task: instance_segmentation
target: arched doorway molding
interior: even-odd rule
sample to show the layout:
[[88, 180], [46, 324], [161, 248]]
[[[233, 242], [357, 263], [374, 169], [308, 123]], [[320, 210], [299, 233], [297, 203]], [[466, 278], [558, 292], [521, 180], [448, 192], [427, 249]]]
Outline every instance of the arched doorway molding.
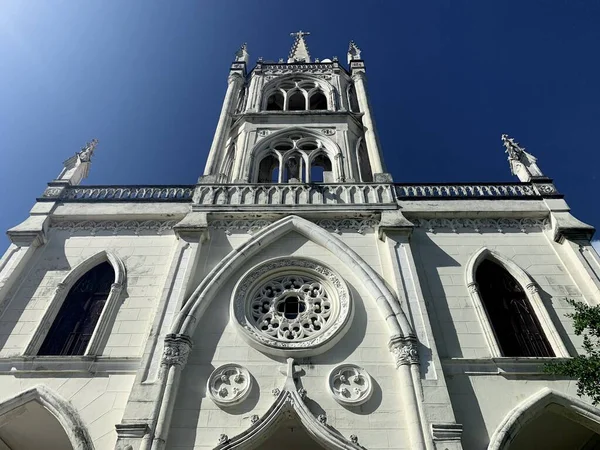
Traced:
[[[39, 403], [55, 417], [62, 427], [72, 446], [73, 450], [93, 450], [94, 448], [91, 438], [84, 423], [79, 416], [77, 411], [72, 407], [70, 403], [48, 388], [42, 385], [38, 385], [20, 393], [15, 396], [0, 402], [0, 416], [8, 413], [13, 410], [30, 402], [35, 401]], [[32, 423], [32, 427], [36, 426]]]
[[510, 443], [527, 424], [541, 415], [552, 405], [558, 405], [552, 411], [578, 423], [595, 432], [600, 434], [600, 410], [581, 400], [550, 388], [544, 388], [537, 393], [529, 397], [512, 410], [507, 415], [497, 428], [490, 439], [488, 450], [502, 450], [507, 449]]
[[254, 422], [250, 428], [231, 439], [227, 438], [215, 448], [216, 450], [235, 449], [249, 449], [256, 448], [257, 444], [265, 440], [277, 430], [280, 422], [290, 414], [295, 415], [310, 436], [319, 444], [325, 448], [334, 450], [339, 449], [363, 449], [360, 445], [351, 441], [340, 434], [334, 429], [326, 424], [326, 419], [321, 423], [307, 407], [304, 401], [306, 394], [302, 389], [298, 389], [292, 376], [293, 372], [293, 359], [289, 358], [287, 362], [288, 368], [286, 380], [275, 401], [263, 416]]
[[477, 315], [490, 350], [491, 356], [495, 358], [503, 356], [499, 344], [483, 301], [476, 279], [476, 271], [481, 262], [487, 259], [501, 266], [521, 285], [544, 332], [557, 357], [569, 357], [570, 355], [563, 342], [546, 308], [540, 295], [538, 286], [528, 273], [513, 261], [497, 252], [483, 247], [472, 255], [466, 266], [465, 281]]
[[68, 273], [58, 285], [51, 301], [35, 331], [24, 353], [26, 355], [36, 355], [70, 290], [78, 280], [90, 270], [103, 262], [108, 262], [112, 266], [115, 276], [114, 282], [111, 286], [110, 292], [84, 355], [89, 356], [99, 354], [108, 328], [116, 312], [121, 293], [126, 283], [126, 270], [123, 261], [113, 253], [102, 250], [78, 264]]

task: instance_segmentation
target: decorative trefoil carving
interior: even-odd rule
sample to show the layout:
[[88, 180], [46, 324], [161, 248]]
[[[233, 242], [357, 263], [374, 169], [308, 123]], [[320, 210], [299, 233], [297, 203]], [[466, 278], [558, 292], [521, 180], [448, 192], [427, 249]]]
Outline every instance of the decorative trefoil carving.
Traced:
[[223, 406], [237, 405], [247, 398], [251, 390], [252, 384], [252, 377], [247, 369], [237, 364], [225, 364], [214, 370], [209, 377], [207, 383], [207, 393], [216, 404]]
[[328, 387], [329, 391], [336, 401], [345, 406], [358, 406], [368, 401], [373, 393], [373, 383], [371, 377], [365, 369], [353, 364], [343, 364], [334, 368], [330, 373], [328, 380]]

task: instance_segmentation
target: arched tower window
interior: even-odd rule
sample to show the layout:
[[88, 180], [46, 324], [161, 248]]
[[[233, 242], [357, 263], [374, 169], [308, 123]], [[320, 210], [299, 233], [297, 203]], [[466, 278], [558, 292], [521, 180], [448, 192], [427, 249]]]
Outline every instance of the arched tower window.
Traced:
[[486, 259], [478, 266], [476, 273], [476, 281], [488, 316], [503, 356], [510, 357], [551, 357], [555, 354], [544, 333], [522, 286], [501, 266], [490, 260]]
[[288, 157], [285, 162], [284, 175], [284, 182], [305, 182], [304, 173], [304, 161], [301, 155], [296, 153]]
[[306, 110], [306, 100], [304, 95], [302, 91], [295, 91], [289, 96], [288, 103], [288, 110], [293, 111], [302, 110]]
[[355, 112], [356, 113], [360, 112], [360, 111], [356, 95], [353, 86], [348, 87], [348, 98], [349, 108], [351, 112]]
[[327, 110], [327, 100], [324, 94], [319, 90], [317, 90], [311, 95], [310, 100], [309, 109], [312, 110]]
[[279, 182], [279, 161], [274, 154], [269, 154], [262, 159], [259, 166], [258, 183], [275, 183]]
[[278, 91], [270, 95], [267, 101], [266, 110], [271, 111], [282, 111], [284, 108], [284, 97], [282, 93]]
[[90, 270], [79, 279], [70, 290], [39, 350], [37, 355], [83, 355], [90, 341], [111, 290], [111, 286], [115, 280], [115, 272], [109, 262], [103, 262]]
[[357, 150], [357, 159], [359, 168], [360, 176], [362, 182], [373, 182], [373, 177], [369, 159], [367, 151], [363, 141], [361, 142]]
[[324, 154], [319, 154], [313, 159], [311, 164], [310, 179], [311, 182], [332, 182], [332, 165], [330, 159]]

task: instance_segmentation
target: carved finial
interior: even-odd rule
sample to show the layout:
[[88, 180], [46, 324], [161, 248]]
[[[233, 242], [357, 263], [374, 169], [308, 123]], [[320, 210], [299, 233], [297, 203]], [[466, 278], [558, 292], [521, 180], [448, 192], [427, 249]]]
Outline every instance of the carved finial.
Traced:
[[347, 55], [347, 59], [349, 65], [352, 60], [360, 60], [361, 58], [361, 51], [354, 41], [350, 40], [348, 51]]
[[295, 37], [288, 59], [288, 63], [303, 62], [310, 63], [310, 56], [306, 42], [304, 37], [310, 35], [310, 32], [297, 31], [299, 32], [290, 33], [290, 36]]
[[522, 182], [530, 182], [532, 177], [544, 177], [543, 173], [537, 165], [537, 158], [536, 158], [525, 150], [520, 144], [506, 134], [502, 134], [501, 139], [508, 155], [508, 159], [512, 174], [517, 176]]
[[78, 152], [79, 157], [82, 162], [90, 162], [96, 147], [98, 143], [98, 140], [94, 138], [89, 142], [88, 142], [82, 147], [80, 152]]
[[244, 62], [248, 65], [249, 55], [249, 54], [247, 50], [247, 44], [243, 43], [238, 51], [236, 52], [235, 57], [235, 61], [238, 62]]

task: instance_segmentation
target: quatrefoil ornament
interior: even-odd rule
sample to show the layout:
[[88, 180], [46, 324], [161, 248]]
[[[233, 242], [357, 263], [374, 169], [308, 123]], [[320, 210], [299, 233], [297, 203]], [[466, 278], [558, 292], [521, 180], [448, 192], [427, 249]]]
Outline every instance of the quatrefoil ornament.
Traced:
[[372, 394], [373, 390], [373, 382], [366, 370], [356, 365], [350, 364], [343, 364], [334, 368], [330, 373], [328, 380], [328, 387], [330, 392], [337, 402], [345, 406], [358, 406], [368, 401]]
[[214, 370], [209, 377], [207, 384], [207, 392], [210, 397], [217, 405], [224, 406], [229, 406], [238, 404], [245, 400], [251, 391], [252, 383], [252, 378], [247, 369], [237, 364], [232, 363], [223, 365]]

